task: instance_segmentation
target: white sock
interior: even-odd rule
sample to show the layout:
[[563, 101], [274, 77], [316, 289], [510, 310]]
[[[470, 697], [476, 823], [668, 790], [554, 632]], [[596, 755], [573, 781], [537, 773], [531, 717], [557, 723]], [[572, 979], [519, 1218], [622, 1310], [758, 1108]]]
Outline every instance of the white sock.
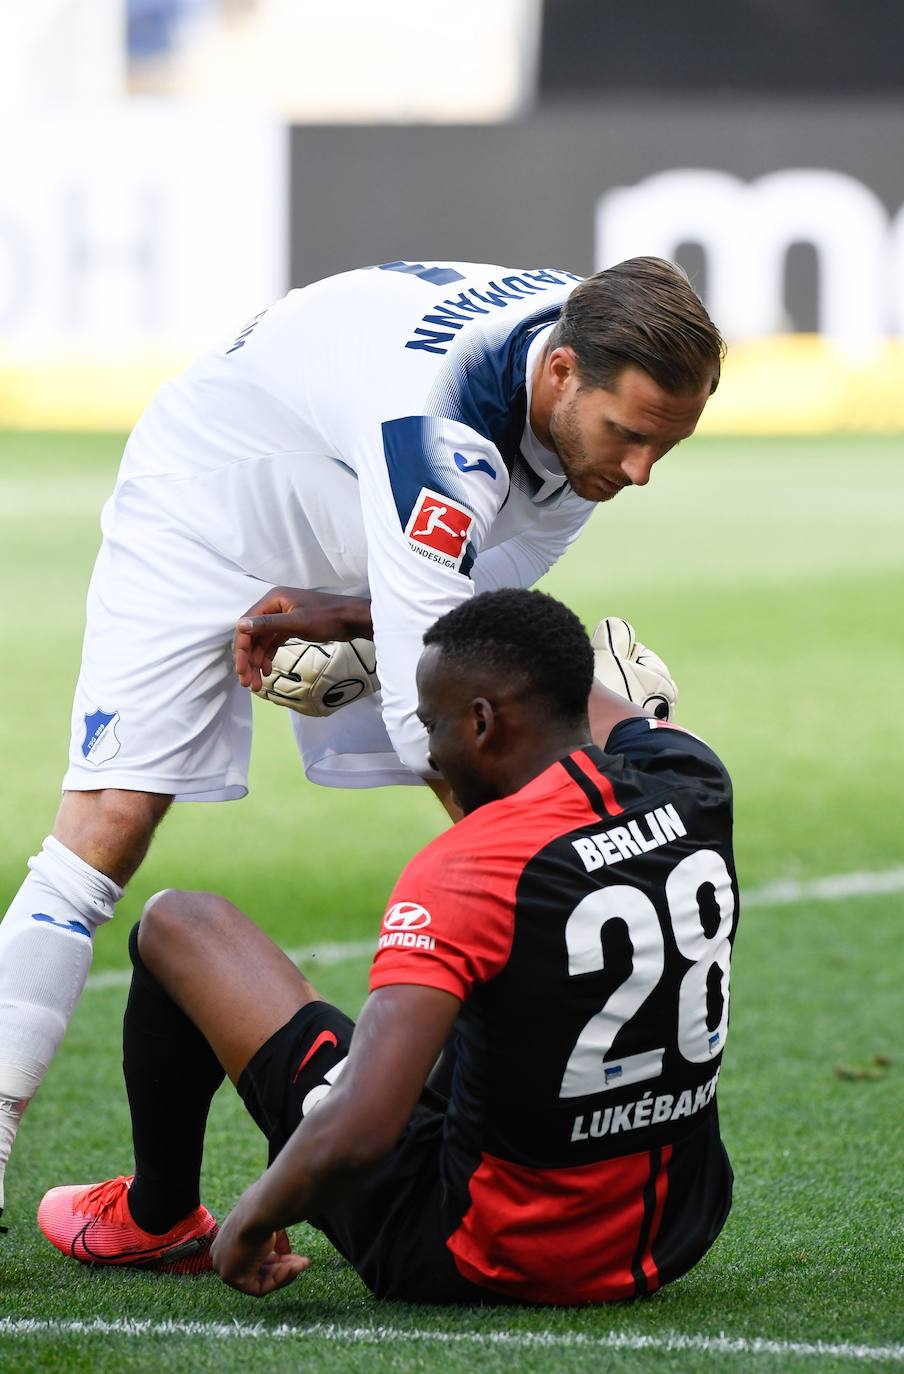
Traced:
[[3, 1177], [22, 1112], [39, 1085], [64, 1034], [87, 977], [91, 962], [93, 933], [99, 925], [111, 919], [123, 889], [93, 868], [52, 837], [46, 838], [40, 854], [28, 861], [30, 872], [14, 898], [0, 926], [0, 1210], [3, 1206]]

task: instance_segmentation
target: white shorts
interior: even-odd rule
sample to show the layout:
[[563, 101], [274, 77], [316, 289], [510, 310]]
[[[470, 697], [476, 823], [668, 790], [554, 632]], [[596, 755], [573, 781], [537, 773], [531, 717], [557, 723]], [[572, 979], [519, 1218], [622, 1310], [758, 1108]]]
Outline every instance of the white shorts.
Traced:
[[[177, 800], [214, 801], [235, 799], [246, 795], [252, 731], [252, 699], [234, 675], [231, 650], [235, 621], [277, 581], [341, 592], [359, 590], [340, 585], [323, 588], [321, 563], [319, 584], [306, 581], [304, 567], [293, 565], [294, 576], [264, 582], [212, 550], [148, 498], [148, 490], [126, 483], [111, 499], [104, 511], [104, 537], [89, 587], [82, 664], [74, 698], [69, 763], [62, 790], [124, 789], [171, 795]], [[323, 786], [358, 787], [421, 783], [396, 756], [383, 724], [378, 697], [370, 697], [322, 720], [288, 713], [307, 777]], [[356, 485], [354, 478], [336, 469], [336, 481]], [[343, 492], [346, 511], [356, 491]]]

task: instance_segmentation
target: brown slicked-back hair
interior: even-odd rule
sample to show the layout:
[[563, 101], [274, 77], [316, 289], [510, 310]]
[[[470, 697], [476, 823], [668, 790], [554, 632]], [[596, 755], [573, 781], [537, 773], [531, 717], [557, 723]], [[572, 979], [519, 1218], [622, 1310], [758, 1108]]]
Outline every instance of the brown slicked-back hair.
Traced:
[[626, 365], [640, 366], [663, 389], [674, 394], [717, 388], [725, 349], [724, 341], [683, 271], [674, 263], [655, 257], [634, 257], [585, 279], [569, 295], [548, 343], [548, 351], [565, 345], [574, 351], [583, 387], [611, 389]]

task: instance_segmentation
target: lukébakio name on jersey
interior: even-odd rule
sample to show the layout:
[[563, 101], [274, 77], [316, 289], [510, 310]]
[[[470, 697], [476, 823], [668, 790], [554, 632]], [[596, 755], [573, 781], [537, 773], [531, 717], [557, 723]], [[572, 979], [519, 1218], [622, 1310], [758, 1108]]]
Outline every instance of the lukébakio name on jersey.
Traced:
[[664, 1094], [654, 1097], [651, 1091], [646, 1091], [641, 1099], [576, 1116], [572, 1128], [571, 1141], [575, 1142], [617, 1133], [623, 1130], [633, 1130], [690, 1116], [706, 1107], [714, 1096], [721, 1066], [710, 1078], [694, 1090], [683, 1090], [676, 1099], [673, 1094]]

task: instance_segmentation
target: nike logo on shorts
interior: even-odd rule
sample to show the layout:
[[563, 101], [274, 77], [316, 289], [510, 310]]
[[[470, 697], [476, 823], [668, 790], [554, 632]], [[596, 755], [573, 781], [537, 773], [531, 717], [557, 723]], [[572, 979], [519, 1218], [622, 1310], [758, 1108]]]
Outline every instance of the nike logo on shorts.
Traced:
[[291, 1080], [294, 1083], [313, 1056], [324, 1044], [330, 1044], [335, 1048], [338, 1044], [338, 1039], [333, 1031], [325, 1030], [318, 1035], [298, 1066]]

